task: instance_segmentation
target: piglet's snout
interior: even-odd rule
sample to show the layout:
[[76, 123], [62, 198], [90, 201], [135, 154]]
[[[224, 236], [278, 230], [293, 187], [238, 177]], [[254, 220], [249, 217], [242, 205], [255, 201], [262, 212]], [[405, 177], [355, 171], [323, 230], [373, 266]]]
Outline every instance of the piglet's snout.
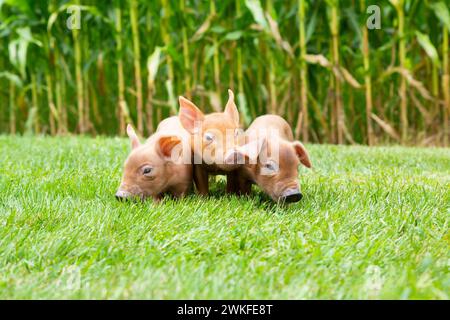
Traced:
[[286, 189], [282, 194], [281, 198], [284, 202], [288, 203], [297, 202], [301, 200], [303, 196], [299, 190], [298, 188], [288, 188], [290, 189]]
[[128, 199], [129, 197], [130, 199], [131, 193], [128, 192], [123, 190], [118, 190], [120, 191], [117, 191], [115, 195], [116, 199], [120, 201], [124, 201]]

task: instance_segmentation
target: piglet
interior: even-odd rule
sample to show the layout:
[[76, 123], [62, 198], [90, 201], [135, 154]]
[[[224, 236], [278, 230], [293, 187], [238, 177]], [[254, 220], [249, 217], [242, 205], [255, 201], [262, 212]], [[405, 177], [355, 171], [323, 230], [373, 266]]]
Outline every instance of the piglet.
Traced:
[[297, 167], [301, 164], [308, 168], [312, 167], [310, 159], [307, 151], [303, 144], [298, 141], [294, 141], [291, 128], [287, 122], [282, 118], [276, 115], [265, 115], [256, 118], [245, 132], [245, 144], [237, 147], [229, 152], [226, 157], [225, 162], [234, 163], [238, 162], [244, 164], [238, 169], [239, 189], [239, 193], [244, 194], [250, 193], [251, 185], [255, 183], [276, 202], [298, 202], [302, 197], [298, 180], [299, 171]]
[[244, 132], [239, 127], [239, 113], [234, 101], [234, 95], [232, 91], [228, 89], [229, 98], [227, 103], [223, 112], [217, 112], [205, 115], [194, 103], [183, 97], [179, 98], [180, 107], [179, 116], [182, 126], [191, 134], [191, 145], [194, 157], [194, 179], [198, 192], [202, 195], [207, 195], [209, 191], [208, 179], [209, 175], [213, 175], [222, 174], [227, 175], [227, 192], [235, 192], [236, 180], [234, 170], [238, 169], [238, 165], [231, 163], [225, 163], [224, 158], [228, 151], [238, 145], [239, 135]]
[[117, 200], [124, 200], [134, 198], [143, 200], [150, 197], [158, 202], [166, 192], [176, 197], [183, 197], [188, 192], [192, 185], [193, 177], [193, 168], [191, 162], [191, 148], [189, 142], [190, 136], [183, 128], [177, 116], [173, 116], [162, 121], [159, 125], [155, 133], [143, 144], [140, 143], [136, 134], [131, 125], [128, 125], [127, 132], [131, 142], [132, 150], [124, 165], [124, 171], [121, 183], [116, 195]]

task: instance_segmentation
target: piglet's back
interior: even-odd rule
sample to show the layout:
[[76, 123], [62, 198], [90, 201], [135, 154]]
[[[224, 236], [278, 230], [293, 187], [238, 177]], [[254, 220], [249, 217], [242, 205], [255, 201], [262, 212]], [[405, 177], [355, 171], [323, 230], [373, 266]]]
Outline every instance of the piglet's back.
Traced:
[[164, 134], [175, 135], [179, 136], [184, 139], [184, 138], [189, 139], [190, 135], [189, 134], [182, 126], [180, 120], [178, 116], [173, 116], [168, 118], [161, 121], [158, 126], [156, 132], [159, 133]]
[[289, 124], [281, 117], [277, 115], [269, 114], [270, 115], [265, 115], [257, 117], [246, 131], [246, 134], [249, 135], [256, 131], [259, 136], [263, 130], [267, 135], [273, 130], [278, 133], [279, 136], [284, 139], [289, 141], [293, 141], [293, 135], [292, 130]]
[[184, 129], [181, 124], [180, 120], [178, 116], [172, 116], [161, 121], [157, 128], [155, 132], [147, 141], [148, 144], [153, 144], [161, 138], [159, 137], [170, 136], [175, 136], [182, 140], [182, 147], [183, 153], [182, 158], [184, 164], [191, 164], [191, 153], [190, 136], [189, 132]]

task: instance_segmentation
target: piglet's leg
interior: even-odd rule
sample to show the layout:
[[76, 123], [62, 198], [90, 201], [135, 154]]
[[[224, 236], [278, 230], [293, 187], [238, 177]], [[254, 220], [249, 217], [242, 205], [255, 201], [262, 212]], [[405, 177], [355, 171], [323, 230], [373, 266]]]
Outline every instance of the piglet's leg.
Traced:
[[161, 203], [162, 199], [163, 199], [163, 195], [161, 194], [153, 196], [153, 201], [157, 204]]
[[170, 191], [172, 195], [176, 198], [182, 198], [186, 196], [190, 190], [191, 184], [179, 184], [181, 185], [174, 186]]
[[228, 174], [227, 175], [227, 182], [226, 191], [227, 193], [236, 194], [239, 192], [239, 178], [236, 171], [235, 171]]
[[204, 196], [208, 195], [209, 191], [209, 186], [208, 175], [207, 171], [202, 168], [201, 165], [194, 165], [194, 182], [196, 186], [197, 190], [199, 194]]
[[238, 186], [239, 184], [238, 190], [239, 188], [238, 193], [241, 195], [248, 195], [251, 193], [251, 189], [252, 183], [251, 181], [241, 177], [239, 177]]

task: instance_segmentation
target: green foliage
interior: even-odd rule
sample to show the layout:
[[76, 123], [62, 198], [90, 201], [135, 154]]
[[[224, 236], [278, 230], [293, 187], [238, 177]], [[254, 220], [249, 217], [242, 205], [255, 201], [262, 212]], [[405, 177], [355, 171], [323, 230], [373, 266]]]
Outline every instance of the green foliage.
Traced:
[[[39, 133], [51, 133], [52, 121], [56, 129], [55, 134], [80, 133], [113, 135], [124, 134], [123, 122], [144, 122], [141, 134], [150, 135], [153, 124], [176, 112], [178, 95], [188, 96], [207, 113], [223, 108], [228, 88], [234, 89], [245, 126], [256, 116], [268, 112], [274, 112], [286, 118], [294, 129], [314, 142], [336, 142], [336, 125], [347, 143], [366, 143], [368, 139], [368, 124], [373, 120], [374, 143], [398, 142], [393, 130], [408, 138], [405, 143], [440, 145], [444, 139], [445, 116], [450, 108], [444, 101], [443, 78], [450, 73], [444, 59], [443, 25], [450, 29], [448, 6], [446, 2], [413, 0], [406, 1], [382, 0], [377, 4], [381, 10], [381, 30], [368, 30], [368, 57], [362, 54], [363, 29], [369, 16], [365, 8], [372, 3], [328, 0], [305, 1], [304, 42], [300, 44], [299, 1], [264, 0], [214, 1], [185, 0], [125, 1], [102, 2], [91, 0], [74, 1], [58, 0], [39, 1], [30, 6], [28, 1], [2, 0], [0, 4], [0, 46], [9, 49], [0, 51], [0, 86], [0, 132], [12, 132], [12, 123], [22, 134], [35, 101]], [[73, 32], [66, 26], [74, 5], [80, 8], [81, 30]], [[398, 93], [403, 79], [407, 80], [407, 94], [401, 97], [407, 114], [402, 123]], [[367, 109], [366, 73], [372, 80], [370, 92], [373, 100]], [[300, 123], [303, 102], [306, 106], [308, 120], [304, 131]], [[34, 103], [30, 87], [31, 75], [35, 76], [37, 89]], [[12, 75], [18, 76], [23, 85], [8, 91], [10, 81], [18, 82]], [[399, 36], [399, 13], [404, 14], [404, 34]], [[122, 63], [123, 86], [119, 85], [118, 63]], [[121, 31], [116, 31], [117, 13], [121, 19]], [[137, 20], [130, 10], [136, 4]], [[303, 46], [307, 52], [303, 59], [300, 51]], [[77, 78], [75, 70], [81, 70], [81, 79]], [[119, 102], [119, 92], [123, 92], [123, 101]], [[399, 50], [400, 43], [405, 45], [405, 50]], [[133, 33], [133, 20], [138, 28]], [[15, 108], [9, 108], [10, 101], [14, 102]], [[142, 110], [139, 120], [138, 104]], [[134, 45], [139, 38], [137, 52]]]
[[42, 46], [41, 42], [33, 38], [29, 27], [22, 27], [24, 28], [19, 28], [15, 30], [18, 36], [17, 38], [9, 42], [8, 48], [10, 63], [19, 71], [22, 78], [25, 78], [25, 72], [27, 61], [27, 50], [30, 43], [33, 43], [39, 46]]
[[428, 36], [418, 31], [416, 31], [417, 40], [421, 46], [430, 58], [435, 65], [439, 67], [440, 63], [438, 53], [436, 49], [430, 40]]
[[238, 198], [224, 195], [224, 180], [214, 184], [211, 199], [201, 199], [193, 194], [178, 202], [167, 198], [159, 205], [152, 203], [120, 203], [113, 198], [120, 181], [123, 161], [130, 150], [126, 139], [72, 137], [54, 138], [24, 138], [0, 136], [0, 217], [2, 224], [0, 231], [0, 298], [7, 299], [81, 298], [86, 299], [110, 298], [235, 299], [377, 299], [449, 299], [448, 254], [448, 233], [450, 202], [450, 150], [441, 148], [355, 147], [308, 145], [315, 171], [301, 170], [300, 180], [304, 197], [300, 202], [286, 207], [276, 206], [255, 188], [251, 197]]
[[433, 10], [435, 14], [441, 22], [441, 23], [445, 25], [449, 31], [450, 33], [450, 16], [449, 11], [447, 6], [444, 2], [440, 1], [439, 2], [435, 2], [430, 4], [430, 6]]
[[22, 86], [22, 82], [20, 78], [20, 77], [15, 74], [9, 72], [3, 71], [4, 72], [0, 72], [0, 78], [2, 78], [2, 77], [7, 79], [11, 82], [15, 84], [14, 85], [18, 86]]

